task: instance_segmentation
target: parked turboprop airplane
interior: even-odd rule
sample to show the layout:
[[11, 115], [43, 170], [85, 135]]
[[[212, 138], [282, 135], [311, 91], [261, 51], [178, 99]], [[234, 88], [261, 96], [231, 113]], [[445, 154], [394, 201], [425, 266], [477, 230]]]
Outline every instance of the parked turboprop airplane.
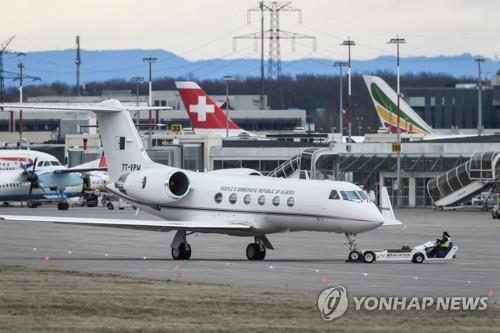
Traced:
[[27, 201], [29, 207], [37, 207], [36, 202], [45, 200], [58, 201], [58, 209], [65, 210], [69, 208], [67, 200], [68, 198], [80, 196], [82, 191], [82, 179], [81, 172], [96, 170], [96, 168], [88, 169], [68, 169], [61, 165], [55, 157], [49, 154], [37, 151], [29, 150], [0, 150], [0, 202], [19, 201]]
[[128, 110], [116, 100], [107, 100], [94, 107], [31, 105], [2, 105], [6, 108], [45, 109], [72, 111], [92, 111], [96, 113], [111, 181], [106, 190], [138, 207], [165, 220], [160, 221], [138, 220], [2, 215], [1, 219], [15, 221], [34, 221], [109, 226], [160, 231], [177, 230], [170, 247], [173, 259], [189, 259], [192, 251], [186, 237], [193, 232], [225, 234], [235, 236], [253, 237], [254, 241], [247, 246], [246, 255], [249, 260], [263, 260], [267, 249], [274, 249], [266, 235], [274, 233], [292, 231], [316, 231], [344, 233], [349, 240], [350, 260], [359, 260], [362, 255], [358, 252], [354, 237], [358, 233], [370, 231], [384, 225], [397, 224], [389, 204], [382, 214], [361, 188], [349, 182], [279, 178], [259, 176], [244, 176], [210, 173], [199, 173], [155, 163], [148, 157]]

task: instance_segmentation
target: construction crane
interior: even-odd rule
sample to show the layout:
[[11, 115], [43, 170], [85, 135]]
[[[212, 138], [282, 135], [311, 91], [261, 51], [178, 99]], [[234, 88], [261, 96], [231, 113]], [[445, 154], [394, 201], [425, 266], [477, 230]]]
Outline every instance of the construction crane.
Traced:
[[3, 60], [3, 56], [6, 51], [8, 46], [12, 41], [15, 37], [16, 36], [12, 36], [6, 40], [1, 44], [0, 45], [0, 102], [3, 103], [4, 101], [4, 87], [5, 89], [4, 82], [4, 71]]

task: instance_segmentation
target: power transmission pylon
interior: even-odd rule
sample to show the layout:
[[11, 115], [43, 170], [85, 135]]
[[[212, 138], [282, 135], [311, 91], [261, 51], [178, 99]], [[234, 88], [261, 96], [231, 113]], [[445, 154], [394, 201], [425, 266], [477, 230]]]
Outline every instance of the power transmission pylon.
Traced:
[[6, 54], [8, 45], [11, 43], [15, 36], [12, 36], [6, 40], [1, 44], [0, 45], [0, 102], [3, 103], [4, 101], [5, 86], [4, 83], [4, 75], [3, 56], [5, 52]]
[[[308, 39], [313, 41], [313, 49], [316, 50], [316, 37], [287, 31], [280, 29], [280, 12], [298, 12], [298, 20], [300, 25], [302, 19], [301, 14], [301, 10], [291, 6], [291, 2], [265, 1], [260, 1], [259, 6], [248, 10], [248, 20], [250, 23], [251, 12], [261, 12], [261, 31], [244, 35], [237, 36], [233, 38], [233, 49], [236, 50], [236, 40], [241, 39], [253, 39], [255, 42], [255, 47], [257, 50], [257, 41], [260, 40], [261, 48], [261, 84], [262, 88], [261, 95], [261, 108], [263, 108], [264, 82], [264, 40], [269, 39], [268, 72], [268, 79], [275, 79], [279, 81], [282, 73], [281, 60], [281, 49], [280, 40], [287, 39], [292, 41], [292, 51], [295, 51], [295, 41], [298, 39]], [[264, 12], [269, 12], [269, 29], [265, 31], [264, 24]]]

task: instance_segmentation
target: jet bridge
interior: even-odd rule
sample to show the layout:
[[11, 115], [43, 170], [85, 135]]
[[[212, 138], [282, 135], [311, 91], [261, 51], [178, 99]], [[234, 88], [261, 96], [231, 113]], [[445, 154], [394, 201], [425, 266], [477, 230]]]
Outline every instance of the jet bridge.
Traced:
[[281, 164], [267, 175], [271, 177], [286, 178], [315, 179], [335, 179], [336, 162], [338, 155], [330, 150], [325, 148], [314, 147], [312, 148], [308, 148]]
[[492, 188], [497, 183], [500, 178], [500, 167], [499, 163], [500, 157], [500, 152], [487, 151], [483, 152], [474, 152], [470, 160], [443, 174], [428, 182], [427, 187], [428, 193], [437, 207], [444, 207], [452, 205], [457, 205], [469, 199], [479, 193]]

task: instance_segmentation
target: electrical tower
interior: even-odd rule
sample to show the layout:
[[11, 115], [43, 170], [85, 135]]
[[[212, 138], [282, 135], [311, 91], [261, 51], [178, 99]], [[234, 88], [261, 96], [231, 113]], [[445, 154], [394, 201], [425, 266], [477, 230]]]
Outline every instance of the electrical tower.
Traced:
[[[268, 65], [268, 79], [275, 79], [279, 81], [282, 73], [281, 60], [281, 49], [280, 40], [285, 39], [292, 41], [292, 51], [295, 51], [295, 41], [298, 39], [308, 39], [313, 41], [313, 49], [316, 50], [316, 37], [287, 31], [280, 29], [280, 12], [297, 12], [299, 25], [302, 21], [301, 10], [291, 6], [291, 2], [265, 1], [260, 1], [259, 6], [248, 10], [247, 19], [250, 24], [251, 12], [261, 12], [261, 31], [244, 35], [237, 36], [233, 38], [233, 49], [236, 50], [236, 40], [241, 39], [253, 39], [255, 43], [255, 48], [258, 48], [257, 43], [260, 39], [261, 55], [261, 109], [265, 108], [263, 104], [264, 88], [264, 39], [269, 40]], [[269, 29], [264, 29], [264, 12], [269, 13]]]
[[15, 36], [12, 36], [6, 40], [1, 44], [0, 45], [0, 102], [3, 103], [4, 101], [5, 86], [4, 83], [5, 75], [3, 63], [3, 57], [4, 53], [7, 53], [7, 48], [10, 43], [11, 43]]

